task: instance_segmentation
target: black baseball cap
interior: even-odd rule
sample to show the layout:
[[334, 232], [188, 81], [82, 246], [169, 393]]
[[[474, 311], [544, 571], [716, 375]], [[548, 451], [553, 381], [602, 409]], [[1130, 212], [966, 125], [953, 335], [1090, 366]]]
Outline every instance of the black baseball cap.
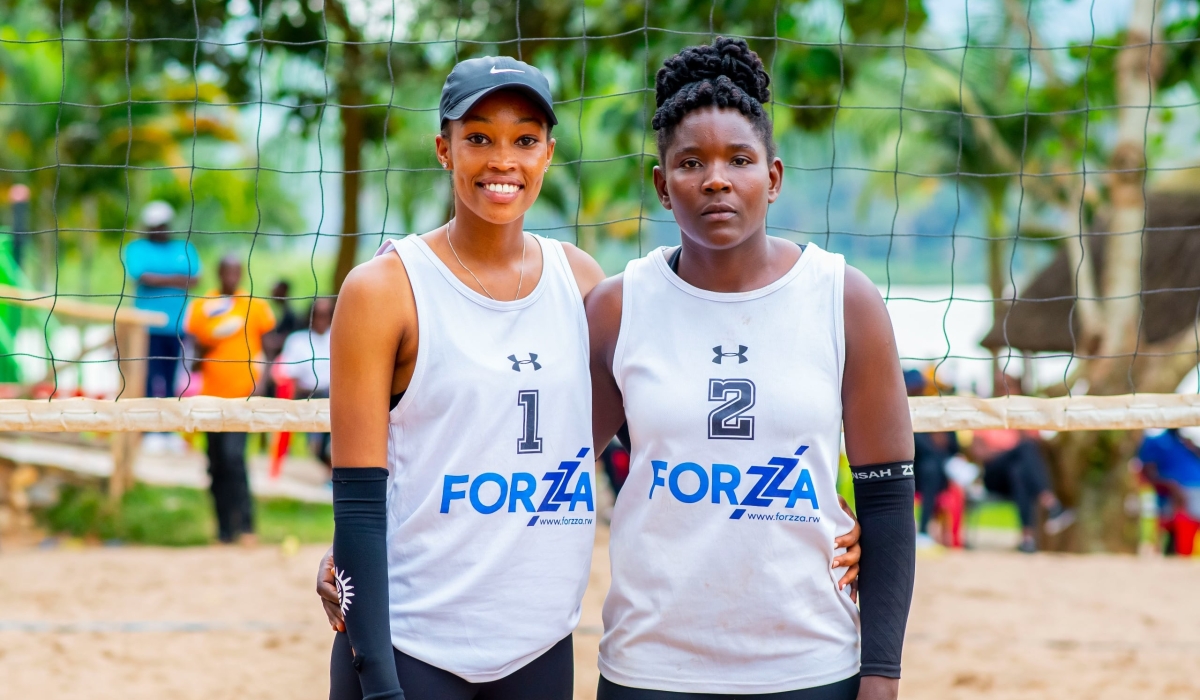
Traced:
[[505, 56], [487, 56], [460, 61], [452, 70], [443, 86], [439, 108], [440, 122], [461, 119], [477, 101], [499, 90], [512, 89], [521, 91], [546, 112], [551, 125], [557, 125], [557, 119], [553, 109], [549, 83], [543, 73], [535, 67], [513, 58]]

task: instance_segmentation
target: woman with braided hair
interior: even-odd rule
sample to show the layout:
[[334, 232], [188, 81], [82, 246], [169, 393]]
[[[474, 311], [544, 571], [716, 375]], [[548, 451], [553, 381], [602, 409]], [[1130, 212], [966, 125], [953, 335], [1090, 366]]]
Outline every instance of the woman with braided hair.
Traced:
[[[653, 171], [656, 194], [680, 226], [682, 246], [657, 249], [597, 286], [585, 301], [590, 331], [595, 444], [603, 444], [625, 423], [631, 445], [630, 472], [613, 511], [610, 545], [612, 585], [604, 604], [599, 700], [690, 700], [728, 696], [800, 700], [897, 698], [901, 650], [913, 582], [915, 529], [913, 519], [913, 437], [900, 365], [887, 311], [874, 285], [840, 256], [767, 235], [766, 209], [779, 195], [785, 168], [775, 153], [771, 121], [763, 106], [770, 98], [768, 74], [744, 41], [720, 38], [711, 45], [690, 47], [667, 60], [657, 76], [654, 120], [660, 161]], [[837, 506], [836, 480], [842, 430], [855, 481], [863, 558], [859, 578], [862, 613], [840, 581], [835, 535], [853, 523]]]

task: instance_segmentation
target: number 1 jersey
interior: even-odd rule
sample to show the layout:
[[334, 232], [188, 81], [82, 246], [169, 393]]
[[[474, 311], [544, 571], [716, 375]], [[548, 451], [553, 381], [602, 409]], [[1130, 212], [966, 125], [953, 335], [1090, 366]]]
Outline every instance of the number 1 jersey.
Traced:
[[831, 570], [834, 537], [853, 527], [837, 500], [844, 342], [842, 304], [845, 259], [809, 244], [791, 270], [765, 288], [743, 293], [715, 293], [690, 286], [672, 271], [662, 248], [628, 265], [624, 274], [622, 317], [612, 370], [623, 396], [632, 448], [630, 472], [614, 508], [610, 544], [613, 582], [604, 606], [600, 670], [616, 684], [653, 690], [731, 694], [773, 693], [823, 685], [855, 675], [859, 662], [857, 609], [836, 584], [844, 570]]
[[528, 297], [507, 303], [490, 299], [464, 285], [418, 236], [384, 243], [378, 254], [397, 253], [404, 263], [416, 301], [419, 337], [414, 376], [389, 418], [388, 554], [391, 631], [394, 646], [408, 655], [474, 682], [486, 682], [510, 675], [571, 633], [578, 621], [592, 553], [595, 512], [588, 335], [581, 297], [560, 242], [535, 236], [543, 261], [541, 278]]

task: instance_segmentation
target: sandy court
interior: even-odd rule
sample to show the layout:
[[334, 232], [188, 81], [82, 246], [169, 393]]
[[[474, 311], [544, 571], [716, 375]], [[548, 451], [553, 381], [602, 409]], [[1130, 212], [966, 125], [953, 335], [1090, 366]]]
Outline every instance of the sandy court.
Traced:
[[[325, 698], [330, 633], [312, 590], [315, 566], [324, 548], [311, 546], [288, 558], [277, 547], [252, 550], [213, 547], [175, 550], [130, 547], [71, 550], [20, 549], [0, 551], [0, 698], [93, 699]], [[1022, 556], [991, 552], [921, 557], [917, 592], [906, 651], [902, 696], [915, 699], [1200, 698], [1200, 562], [1101, 556], [1088, 557]], [[593, 698], [596, 676], [595, 658], [601, 626], [599, 609], [607, 583], [606, 532], [601, 531], [583, 618], [576, 636], [577, 698]]]

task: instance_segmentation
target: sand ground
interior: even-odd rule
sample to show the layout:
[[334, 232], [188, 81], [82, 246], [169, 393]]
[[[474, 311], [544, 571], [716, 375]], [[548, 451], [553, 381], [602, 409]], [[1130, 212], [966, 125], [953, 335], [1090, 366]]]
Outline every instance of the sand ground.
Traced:
[[[291, 557], [278, 548], [202, 548], [175, 550], [130, 547], [44, 550], [21, 547], [0, 552], [0, 698], [120, 700], [258, 698], [326, 698], [330, 631], [312, 591], [316, 564], [324, 547], [305, 547]], [[922, 556], [906, 649], [902, 697], [917, 699], [1200, 698], [1200, 559], [1185, 561], [1109, 556], [1022, 556], [994, 551]], [[597, 675], [595, 660], [601, 626], [599, 608], [607, 583], [606, 531], [601, 530], [583, 617], [576, 638], [576, 698], [592, 699]]]

